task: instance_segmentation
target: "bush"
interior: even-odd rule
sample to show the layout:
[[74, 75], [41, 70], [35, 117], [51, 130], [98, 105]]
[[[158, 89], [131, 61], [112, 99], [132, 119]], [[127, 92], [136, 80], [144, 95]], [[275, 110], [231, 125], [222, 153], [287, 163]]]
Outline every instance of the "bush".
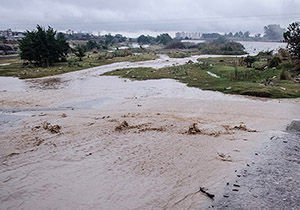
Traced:
[[257, 60], [256, 57], [252, 56], [246, 56], [248, 57], [244, 58], [244, 62], [245, 62], [248, 68], [251, 68], [254, 62]]
[[289, 72], [284, 69], [283, 69], [280, 74], [280, 80], [290, 80], [290, 76]]
[[247, 53], [243, 50], [245, 49], [243, 45], [239, 43], [231, 41], [229, 41], [223, 38], [220, 38], [211, 42], [201, 43], [199, 45], [199, 49], [201, 53], [206, 54], [211, 54], [230, 55], [243, 55]]
[[180, 41], [175, 40], [173, 41], [166, 45], [168, 46], [164, 47], [167, 49], [184, 49], [186, 48], [185, 44]]
[[279, 65], [282, 61], [281, 60], [278, 56], [275, 56], [269, 60], [268, 66], [271, 68], [279, 66]]

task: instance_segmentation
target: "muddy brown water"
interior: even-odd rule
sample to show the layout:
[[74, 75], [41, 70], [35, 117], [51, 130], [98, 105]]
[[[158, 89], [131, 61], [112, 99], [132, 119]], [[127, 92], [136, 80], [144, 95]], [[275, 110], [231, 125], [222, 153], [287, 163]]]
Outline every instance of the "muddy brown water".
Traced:
[[[200, 209], [207, 208], [212, 205], [212, 201], [199, 191], [200, 187], [208, 188], [209, 192], [216, 195], [216, 200], [223, 197], [225, 184], [232, 181], [236, 175], [235, 170], [243, 170], [245, 164], [254, 160], [253, 153], [262, 151], [272, 136], [277, 135], [296, 116], [300, 116], [299, 100], [272, 100], [230, 95], [188, 87], [184, 84], [171, 79], [143, 81], [132, 81], [115, 77], [98, 76], [105, 72], [120, 68], [137, 67], [159, 67], [182, 64], [197, 57], [182, 59], [171, 59], [162, 55], [159, 60], [134, 63], [118, 63], [46, 78], [27, 80], [0, 77], [0, 94], [1, 98], [0, 113], [0, 180], [1, 184], [0, 197], [0, 207], [4, 209], [133, 209]], [[238, 126], [242, 123], [258, 132], [236, 131], [224, 135], [224, 127]], [[61, 125], [61, 133], [53, 134], [42, 128], [44, 122]], [[202, 132], [196, 135], [187, 135], [188, 127], [195, 123]], [[114, 129], [125, 120], [131, 128], [120, 132]], [[225, 154], [232, 162], [220, 160], [218, 154]], [[222, 135], [209, 135], [218, 133]]]

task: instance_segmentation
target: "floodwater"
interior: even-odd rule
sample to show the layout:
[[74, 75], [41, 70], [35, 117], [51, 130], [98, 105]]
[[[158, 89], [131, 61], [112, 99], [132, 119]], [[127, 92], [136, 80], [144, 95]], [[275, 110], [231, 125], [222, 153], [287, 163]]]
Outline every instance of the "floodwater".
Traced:
[[[282, 42], [260, 42], [242, 41], [237, 41], [240, 43], [245, 47], [245, 51], [251, 55], [255, 55], [262, 51], [269, 51], [274, 50], [275, 52], [280, 48], [285, 48], [287, 44]], [[201, 43], [205, 42], [206, 41], [200, 40], [183, 40], [183, 42]]]
[[[262, 145], [287, 125], [293, 117], [300, 115], [299, 100], [261, 100], [186, 87], [186, 85], [170, 79], [142, 81], [133, 81], [116, 77], [100, 76], [102, 73], [120, 68], [149, 67], [158, 68], [186, 63], [190, 60], [196, 61], [198, 57], [211, 57], [206, 55], [174, 60], [162, 54], [158, 60], [133, 63], [127, 62], [117, 63], [45, 78], [24, 80], [0, 76], [0, 180], [1, 184], [0, 197], [0, 209], [203, 209], [211, 205], [211, 200], [204, 195], [198, 192], [200, 187], [206, 187], [219, 198], [223, 195], [224, 185], [236, 175], [234, 171], [243, 168], [246, 162], [252, 161], [252, 153], [262, 150]], [[196, 124], [202, 132], [194, 135], [188, 133], [190, 126]], [[43, 126], [46, 124], [59, 125], [60, 131], [56, 133]], [[219, 153], [231, 158], [230, 161], [221, 160]], [[125, 121], [129, 126], [120, 130], [116, 130]], [[244, 130], [235, 127], [245, 125]], [[254, 128], [256, 132], [249, 131]]]

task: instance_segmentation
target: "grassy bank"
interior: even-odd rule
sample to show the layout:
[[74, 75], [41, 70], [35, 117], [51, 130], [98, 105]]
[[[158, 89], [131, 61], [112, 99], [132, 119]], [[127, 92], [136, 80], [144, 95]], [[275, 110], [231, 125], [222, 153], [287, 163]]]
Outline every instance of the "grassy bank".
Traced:
[[91, 54], [84, 57], [82, 61], [78, 61], [78, 58], [73, 57], [69, 57], [67, 62], [56, 63], [52, 66], [47, 68], [39, 67], [31, 67], [22, 65], [22, 61], [18, 58], [6, 58], [0, 59], [0, 76], [9, 76], [18, 77], [22, 79], [43, 77], [66, 73], [69, 72], [76, 71], [98, 66], [109, 64], [117, 62], [122, 62], [126, 61], [133, 62], [143, 61], [156, 59], [158, 57], [154, 54], [150, 53], [146, 53], [142, 54], [138, 54], [121, 57], [103, 58], [98, 54]]
[[[143, 80], [167, 78], [175, 79], [188, 85], [188, 86], [200, 88], [204, 90], [210, 90], [219, 91], [225, 93], [246, 95], [273, 98], [289, 98], [300, 97], [300, 84], [290, 80], [279, 80], [282, 71], [281, 67], [277, 69], [269, 68], [263, 71], [236, 65], [239, 59], [240, 58], [210, 58], [208, 59], [201, 59], [199, 63], [182, 65], [183, 66], [176, 66], [159, 69], [158, 70], [150, 68], [138, 68], [117, 70], [103, 74], [105, 75], [118, 76], [126, 78], [130, 78], [136, 80]], [[208, 73], [208, 72], [212, 73], [220, 77], [220, 78], [215, 77]]]

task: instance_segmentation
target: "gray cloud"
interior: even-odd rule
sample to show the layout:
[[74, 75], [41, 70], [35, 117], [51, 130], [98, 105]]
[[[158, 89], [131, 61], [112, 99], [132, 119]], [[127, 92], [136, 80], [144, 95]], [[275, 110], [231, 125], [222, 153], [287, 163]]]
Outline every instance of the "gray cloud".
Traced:
[[254, 33], [262, 31], [265, 24], [278, 23], [284, 26], [293, 21], [300, 20], [300, 0], [200, 0], [149, 0], [145, 1], [137, 0], [84, 0], [15, 0], [5, 1], [0, 3], [0, 28], [26, 29], [30, 29], [34, 28], [36, 24], [46, 25], [50, 25], [60, 30], [71, 28], [75, 30], [92, 31], [126, 31], [130, 32], [139, 31], [189, 31], [212, 32], [212, 31], [225, 32], [241, 30], [249, 30]]

